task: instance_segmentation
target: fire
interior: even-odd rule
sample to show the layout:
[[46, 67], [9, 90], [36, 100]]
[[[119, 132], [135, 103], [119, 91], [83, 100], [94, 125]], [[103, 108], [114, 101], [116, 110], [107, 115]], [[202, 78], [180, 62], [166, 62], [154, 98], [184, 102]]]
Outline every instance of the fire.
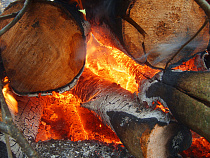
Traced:
[[190, 157], [188, 156], [193, 155], [194, 158], [202, 158], [200, 157], [206, 158], [210, 158], [210, 143], [204, 138], [200, 136], [194, 132], [192, 130], [193, 138], [193, 139], [191, 147], [187, 150], [185, 150], [182, 154], [183, 157]]
[[120, 84], [121, 87], [133, 93], [138, 91], [138, 83], [142, 80], [144, 79], [153, 77], [155, 74], [159, 72], [159, 70], [156, 70], [149, 67], [145, 65], [143, 66], [138, 64], [132, 59], [119, 50], [115, 48], [103, 45], [97, 41], [94, 37], [95, 36], [91, 36], [90, 40], [88, 42], [87, 49], [86, 64], [86, 68], [88, 68], [94, 73], [99, 76], [108, 80], [115, 83]]
[[197, 55], [191, 59], [187, 61], [182, 63], [181, 65], [174, 68], [174, 69], [178, 69], [184, 71], [204, 71], [204, 65], [203, 61], [200, 56], [201, 55]]
[[[106, 126], [88, 110], [80, 106], [81, 101], [72, 94], [70, 90], [61, 94], [53, 92], [52, 96], [38, 96], [47, 103], [44, 106], [43, 114], [41, 119], [38, 133], [36, 137], [36, 141], [43, 141], [53, 139], [66, 139], [74, 141], [85, 140], [97, 140], [109, 143], [123, 144], [112, 130]], [[151, 68], [145, 65], [143, 66], [138, 64], [118, 49], [102, 45], [92, 36], [91, 37], [87, 45], [86, 68], [90, 69], [92, 72], [101, 77], [118, 84], [123, 88], [133, 93], [138, 91], [138, 84], [145, 79], [151, 78], [160, 71]], [[181, 154], [185, 157], [188, 157], [192, 155], [195, 157], [210, 157], [210, 144], [202, 137], [198, 136], [193, 138], [192, 147]], [[17, 114], [18, 110], [18, 104], [9, 88], [8, 79], [6, 77], [4, 82], [7, 83], [2, 90], [6, 101], [10, 109]], [[195, 66], [196, 56], [175, 69], [199, 71], [196, 66]], [[155, 109], [159, 109], [168, 114], [169, 109], [165, 107], [158, 101], [154, 103]]]
[[13, 114], [18, 113], [18, 104], [16, 100], [13, 95], [13, 94], [10, 90], [9, 85], [9, 81], [8, 77], [5, 77], [3, 82], [5, 83], [4, 88], [3, 86], [2, 92], [4, 96], [6, 102], [10, 110]]
[[[77, 99], [70, 91], [60, 94], [54, 92], [52, 96], [46, 96], [41, 99], [49, 99], [48, 104], [44, 107], [44, 111], [40, 125], [39, 132], [36, 138], [36, 141], [42, 140], [57, 139], [69, 139], [73, 141], [84, 140], [99, 140], [108, 143], [113, 143], [122, 144], [118, 137], [116, 135], [111, 129], [107, 127], [100, 121], [88, 110], [80, 106], [81, 101]], [[138, 89], [138, 84], [142, 79], [150, 78], [156, 74], [159, 70], [154, 70], [146, 66], [142, 66], [137, 63], [122, 52], [115, 48], [108, 47], [100, 44], [92, 35], [87, 45], [87, 53], [86, 68], [90, 69], [94, 73], [101, 77], [121, 85], [123, 88], [135, 93]]]
[[36, 138], [36, 141], [43, 140], [41, 141], [52, 139], [66, 139], [74, 141], [85, 140], [97, 140], [109, 143], [115, 142], [113, 143], [121, 144], [119, 139], [114, 132], [104, 125], [88, 110], [80, 106], [81, 101], [74, 96], [70, 91], [61, 94], [53, 92], [53, 96], [41, 96], [41, 99], [47, 100], [47, 104], [44, 108], [44, 110], [39, 129], [39, 132]]
[[155, 109], [159, 109], [165, 113], [168, 113], [169, 112], [169, 108], [163, 106], [161, 102], [159, 101], [155, 102], [153, 102], [153, 105], [157, 104], [156, 105]]
[[[69, 139], [73, 141], [84, 140], [97, 140], [109, 143], [115, 143], [122, 144], [118, 138], [115, 133], [105, 126], [88, 110], [80, 106], [81, 101], [69, 92], [66, 92], [62, 94], [55, 93], [51, 96], [42, 97], [42, 99], [49, 99], [48, 104], [44, 107], [44, 111], [40, 125], [39, 132], [37, 136], [36, 141], [42, 140], [57, 139]], [[115, 48], [108, 47], [101, 44], [92, 36], [87, 45], [87, 53], [86, 68], [90, 69], [94, 73], [101, 77], [121, 85], [123, 88], [128, 90], [132, 92], [136, 92], [138, 88], [138, 83], [142, 80], [153, 77], [160, 70], [155, 70], [150, 68], [146, 66], [142, 66], [136, 63], [122, 52]], [[209, 157], [210, 146], [208, 142], [202, 137], [198, 137], [193, 139], [192, 147], [186, 151], [182, 153], [185, 158], [196, 154], [192, 152], [195, 152], [203, 151], [203, 155], [199, 157]], [[177, 68], [184, 70], [191, 70], [198, 71], [195, 66], [196, 57], [186, 62]], [[154, 103], [155, 105], [155, 109], [159, 109], [167, 113], [169, 112], [169, 109], [165, 107], [158, 101]]]

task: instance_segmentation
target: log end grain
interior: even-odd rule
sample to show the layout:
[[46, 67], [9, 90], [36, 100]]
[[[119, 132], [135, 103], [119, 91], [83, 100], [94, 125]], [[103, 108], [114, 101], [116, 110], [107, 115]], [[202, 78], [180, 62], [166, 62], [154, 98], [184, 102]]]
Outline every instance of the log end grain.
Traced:
[[[49, 91], [58, 89], [62, 87], [68, 86], [75, 82], [75, 80], [81, 73], [84, 67], [86, 51], [85, 37], [83, 28], [81, 28], [82, 24], [77, 21], [74, 17], [67, 9], [58, 4], [47, 2], [44, 3], [40, 2], [34, 2], [16, 25], [14, 26], [0, 38], [1, 48], [1, 55], [6, 72], [11, 82], [11, 87], [19, 94], [26, 94]], [[23, 4], [20, 2], [16, 2], [8, 8], [6, 10], [3, 14], [8, 14], [20, 10]], [[1, 28], [10, 21], [6, 20], [0, 23]]]

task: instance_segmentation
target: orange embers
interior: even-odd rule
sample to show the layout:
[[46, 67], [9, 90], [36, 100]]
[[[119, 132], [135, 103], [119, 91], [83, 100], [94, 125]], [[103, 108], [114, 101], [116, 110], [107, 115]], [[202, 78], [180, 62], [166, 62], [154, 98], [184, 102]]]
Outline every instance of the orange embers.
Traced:
[[119, 139], [115, 134], [115, 133], [105, 126], [88, 110], [80, 106], [80, 102], [75, 96], [70, 93], [72, 92], [66, 92], [62, 94], [56, 93], [54, 92], [52, 96], [43, 96], [40, 98], [48, 100], [45, 106], [43, 111], [43, 115], [40, 123], [39, 132], [36, 138], [36, 141], [43, 140], [41, 141], [52, 139], [66, 139], [74, 141], [83, 140], [97, 140], [109, 143], [121, 143]]
[[[66, 92], [62, 94], [55, 93], [51, 96], [45, 96], [40, 98], [49, 100], [46, 106], [45, 106], [39, 129], [39, 132], [37, 136], [36, 141], [42, 140], [55, 139], [69, 139], [73, 141], [84, 140], [98, 140], [109, 143], [121, 143], [119, 139], [113, 131], [106, 126], [100, 121], [88, 110], [80, 106], [80, 101], [70, 92]], [[119, 84], [124, 88], [132, 92], [138, 91], [138, 83], [143, 79], [149, 78], [156, 74], [159, 70], [154, 70], [146, 66], [142, 66], [138, 64], [122, 52], [117, 49], [108, 47], [100, 44], [92, 36], [88, 43], [87, 48], [87, 53], [86, 68], [88, 68], [94, 73], [103, 78]]]
[[159, 72], [159, 70], [156, 70], [149, 67], [145, 65], [143, 66], [138, 64], [132, 59], [126, 55], [121, 51], [115, 48], [114, 48], [100, 44], [92, 35], [87, 45], [86, 67], [87, 68], [89, 68], [92, 72], [101, 77], [115, 83], [120, 84], [121, 87], [133, 93], [138, 91], [138, 85], [140, 81], [144, 79], [153, 77], [155, 74]]
[[210, 158], [210, 143], [205, 139], [194, 132], [192, 130], [193, 138], [193, 139], [191, 147], [187, 150], [185, 150], [182, 154], [183, 157], [187, 157], [200, 158]]
[[191, 59], [187, 61], [182, 63], [181, 65], [174, 68], [174, 69], [178, 69], [184, 71], [203, 71], [205, 70], [203, 58], [202, 60], [200, 55], [194, 55], [196, 56]]
[[[100, 121], [88, 110], [80, 106], [80, 100], [79, 100], [69, 92], [66, 92], [62, 94], [55, 93], [51, 96], [42, 97], [42, 99], [48, 99], [48, 103], [44, 109], [42, 119], [40, 125], [39, 132], [37, 136], [36, 141], [40, 140], [57, 139], [69, 139], [73, 141], [84, 140], [89, 139], [94, 140], [98, 140], [103, 141], [109, 143], [121, 143], [119, 139], [114, 132], [107, 127]], [[87, 48], [87, 53], [86, 68], [88, 68], [94, 73], [103, 78], [119, 84], [124, 88], [132, 92], [138, 91], [138, 83], [143, 79], [149, 78], [156, 74], [159, 70], [154, 70], [146, 66], [142, 66], [138, 64], [122, 52], [117, 49], [108, 47], [100, 44], [92, 36], [88, 43]]]
[[169, 112], [169, 108], [165, 107], [164, 107], [160, 101], [157, 101], [152, 103], [155, 107], [156, 105], [155, 109], [159, 109], [165, 113], [168, 113]]

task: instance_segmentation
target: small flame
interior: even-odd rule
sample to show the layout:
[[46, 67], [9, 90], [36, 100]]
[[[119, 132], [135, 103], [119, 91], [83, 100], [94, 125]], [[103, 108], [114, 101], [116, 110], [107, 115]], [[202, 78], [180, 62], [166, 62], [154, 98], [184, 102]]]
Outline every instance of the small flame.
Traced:
[[169, 108], [168, 107], [164, 107], [160, 101], [156, 101], [158, 102], [153, 102], [153, 104], [157, 104], [156, 105], [155, 109], [159, 109], [165, 113], [169, 113]]
[[9, 85], [9, 81], [8, 77], [5, 77], [3, 82], [6, 83], [2, 90], [2, 92], [4, 96], [6, 102], [10, 110], [13, 114], [18, 113], [18, 104], [16, 100], [13, 95], [13, 94], [10, 90]]

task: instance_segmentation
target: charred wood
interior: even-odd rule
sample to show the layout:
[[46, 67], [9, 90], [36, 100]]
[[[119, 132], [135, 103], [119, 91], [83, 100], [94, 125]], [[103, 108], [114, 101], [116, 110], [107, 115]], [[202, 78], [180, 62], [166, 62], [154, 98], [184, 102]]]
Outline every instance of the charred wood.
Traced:
[[[114, 130], [120, 139], [122, 141], [129, 151], [132, 154], [136, 157], [148, 157], [155, 156], [156, 153], [160, 154], [160, 157], [177, 156], [177, 153], [189, 147], [191, 143], [191, 135], [188, 129], [178, 124], [173, 122], [169, 113], [165, 113], [160, 110], [156, 110], [154, 106], [150, 106], [145, 102], [140, 104], [137, 96], [122, 88], [118, 85], [109, 81], [103, 79], [94, 74], [89, 70], [85, 69], [76, 87], [72, 90], [73, 94], [82, 100], [82, 106], [87, 108], [94, 112], [99, 118], [113, 130]], [[162, 142], [157, 144], [154, 142], [158, 142]], [[156, 145], [158, 148], [153, 147]], [[179, 137], [179, 139], [175, 138]], [[151, 144], [155, 144], [154, 146]]]
[[191, 129], [207, 139], [209, 142], [210, 140], [210, 95], [209, 97], [210, 91], [210, 75], [209, 71], [203, 72], [192, 72], [185, 71], [187, 72], [173, 71], [167, 71], [161, 75], [154, 77], [154, 81], [150, 83], [145, 83], [146, 86], [143, 88], [142, 86], [141, 92], [139, 96], [142, 100], [148, 100], [152, 101], [155, 98], [159, 98], [163, 104], [167, 105], [175, 118], [187, 126]]

